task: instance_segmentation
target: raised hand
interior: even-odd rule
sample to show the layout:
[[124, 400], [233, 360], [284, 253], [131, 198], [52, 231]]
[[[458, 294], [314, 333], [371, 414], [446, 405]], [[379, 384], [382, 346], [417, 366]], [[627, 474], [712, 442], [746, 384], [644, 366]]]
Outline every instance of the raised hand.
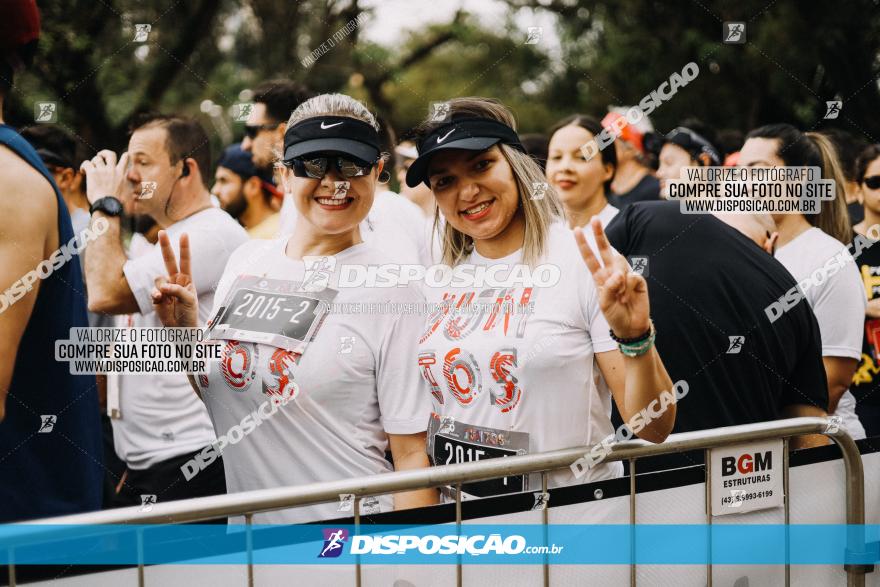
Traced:
[[155, 281], [156, 287], [152, 293], [152, 299], [155, 310], [163, 325], [169, 327], [198, 327], [198, 296], [192, 279], [190, 263], [191, 257], [188, 235], [184, 233], [180, 237], [179, 243], [180, 253], [180, 265], [179, 269], [173, 248], [166, 231], [159, 231], [159, 241], [165, 265], [168, 272], [168, 277], [158, 277]]
[[598, 289], [600, 308], [615, 335], [621, 338], [631, 338], [640, 336], [650, 328], [650, 308], [646, 281], [643, 277], [630, 271], [628, 264], [624, 257], [612, 250], [598, 218], [593, 217], [590, 224], [601, 259], [601, 264], [587, 243], [583, 232], [577, 228], [574, 232], [576, 241], [583, 259], [590, 271]]
[[126, 171], [129, 157], [127, 152], [122, 154], [118, 161], [116, 153], [109, 150], [101, 150], [95, 157], [82, 163], [81, 170], [86, 174], [87, 198], [89, 203], [93, 203], [99, 199], [108, 196], [114, 196], [120, 199], [124, 199], [123, 185], [126, 180]]

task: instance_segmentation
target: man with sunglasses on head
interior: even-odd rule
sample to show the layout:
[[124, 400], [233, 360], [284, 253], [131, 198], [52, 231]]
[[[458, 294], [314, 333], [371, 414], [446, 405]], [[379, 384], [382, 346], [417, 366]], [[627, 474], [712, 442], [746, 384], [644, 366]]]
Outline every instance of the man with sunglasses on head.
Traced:
[[253, 105], [245, 125], [245, 136], [241, 144], [241, 149], [252, 153], [254, 165], [261, 171], [271, 172], [283, 149], [284, 135], [287, 120], [293, 110], [312, 95], [306, 88], [292, 81], [284, 79], [276, 79], [263, 82], [253, 90]]
[[226, 148], [218, 163], [211, 193], [218, 198], [221, 207], [241, 224], [247, 231], [251, 238], [270, 239], [277, 235], [280, 224], [280, 215], [279, 210], [282, 192], [276, 187], [272, 173], [257, 168], [252, 161], [252, 154], [242, 150], [238, 143]]
[[[83, 164], [92, 216], [106, 219], [110, 228], [90, 244], [85, 264], [90, 310], [117, 315], [116, 327], [161, 327], [150, 297], [157, 279], [166, 273], [160, 246], [143, 247], [135, 258], [125, 252], [119, 229], [124, 200], [130, 200], [132, 213], [150, 215], [175, 241], [182, 232], [192, 237], [193, 283], [204, 309], [199, 316], [199, 325], [205, 324], [215, 289], [231, 252], [248, 240], [245, 230], [224, 211], [212, 206], [206, 185], [211, 162], [208, 136], [196, 121], [174, 116], [151, 116], [134, 123], [127, 153], [118, 158], [113, 151], [103, 150]], [[185, 373], [108, 374], [107, 410], [112, 419], [116, 452], [128, 467], [116, 486], [115, 506], [141, 504], [141, 495], [155, 495], [158, 502], [225, 493], [224, 470], [220, 459], [189, 481], [185, 479], [179, 467], [216, 440], [213, 427], [203, 404], [192, 393]]]

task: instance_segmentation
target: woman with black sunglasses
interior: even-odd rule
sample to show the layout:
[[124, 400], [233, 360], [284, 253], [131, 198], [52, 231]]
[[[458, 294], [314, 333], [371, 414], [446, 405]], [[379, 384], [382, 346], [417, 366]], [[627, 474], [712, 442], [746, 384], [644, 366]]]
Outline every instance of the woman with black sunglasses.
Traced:
[[[292, 113], [285, 132], [283, 184], [299, 212], [293, 236], [272, 241], [251, 241], [233, 253], [218, 286], [207, 338], [223, 342], [222, 361], [190, 382], [207, 405], [218, 436], [230, 437], [223, 450], [228, 490], [233, 492], [360, 477], [392, 470], [384, 452], [390, 448], [396, 470], [426, 467], [425, 434], [430, 412], [430, 400], [413, 359], [423, 319], [418, 312], [397, 311], [402, 306], [418, 307], [423, 297], [413, 286], [377, 287], [351, 278], [362, 268], [394, 262], [394, 258], [362, 241], [359, 226], [370, 210], [384, 165], [376, 119], [361, 103], [343, 94], [322, 94], [303, 103]], [[196, 300], [191, 284], [187, 240], [182, 237], [179, 269], [167, 236], [159, 234], [170, 276], [153, 293], [157, 311], [166, 326], [196, 326]], [[254, 523], [295, 523], [343, 516], [335, 503], [257, 515]], [[396, 494], [393, 507], [399, 509], [435, 503], [437, 491], [428, 489]], [[391, 510], [391, 497], [382, 495], [372, 510]], [[231, 431], [238, 425], [251, 433], [242, 436]]]
[[880, 436], [880, 246], [877, 246], [880, 235], [880, 144], [873, 144], [863, 149], [856, 163], [856, 176], [859, 180], [859, 198], [864, 208], [864, 219], [853, 227], [855, 233], [872, 245], [863, 249], [856, 259], [857, 266], [868, 301], [865, 313], [865, 328], [860, 361], [855, 373], [851, 390], [856, 399], [856, 412], [868, 437]]

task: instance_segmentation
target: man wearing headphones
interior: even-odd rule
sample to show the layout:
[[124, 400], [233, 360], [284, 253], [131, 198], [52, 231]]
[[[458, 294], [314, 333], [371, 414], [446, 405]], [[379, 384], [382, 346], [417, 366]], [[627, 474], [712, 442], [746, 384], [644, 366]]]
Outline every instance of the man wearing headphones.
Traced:
[[[89, 252], [85, 266], [90, 310], [116, 315], [117, 327], [162, 327], [149, 296], [157, 278], [166, 273], [160, 247], [150, 247], [131, 259], [125, 253], [120, 234], [121, 199], [132, 199], [134, 213], [151, 216], [177, 243], [182, 232], [190, 237], [194, 285], [199, 295], [201, 324], [206, 323], [214, 292], [230, 254], [249, 238], [243, 228], [224, 211], [212, 206], [206, 182], [210, 176], [210, 149], [207, 135], [196, 121], [174, 116], [154, 116], [134, 124], [127, 151], [117, 160], [116, 154], [106, 149], [81, 165], [87, 177], [87, 192], [92, 218], [105, 217], [111, 228], [89, 245]], [[144, 494], [160, 502], [226, 492], [221, 458], [187, 482], [179, 467], [215, 440], [213, 426], [202, 401], [192, 392], [185, 373], [122, 374], [108, 374], [107, 410], [112, 419], [116, 452], [128, 467], [116, 487], [116, 505], [142, 504]]]

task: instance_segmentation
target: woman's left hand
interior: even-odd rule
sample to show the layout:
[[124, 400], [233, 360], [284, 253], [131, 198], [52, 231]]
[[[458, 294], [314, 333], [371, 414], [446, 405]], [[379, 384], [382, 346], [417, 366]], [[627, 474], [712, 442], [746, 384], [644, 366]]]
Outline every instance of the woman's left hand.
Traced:
[[625, 258], [611, 248], [604, 231], [598, 218], [593, 217], [590, 224], [601, 260], [597, 259], [580, 229], [575, 230], [575, 238], [584, 261], [591, 273], [598, 290], [600, 308], [614, 334], [621, 338], [633, 338], [643, 334], [650, 328], [650, 311], [647, 284], [643, 277], [631, 271]]

